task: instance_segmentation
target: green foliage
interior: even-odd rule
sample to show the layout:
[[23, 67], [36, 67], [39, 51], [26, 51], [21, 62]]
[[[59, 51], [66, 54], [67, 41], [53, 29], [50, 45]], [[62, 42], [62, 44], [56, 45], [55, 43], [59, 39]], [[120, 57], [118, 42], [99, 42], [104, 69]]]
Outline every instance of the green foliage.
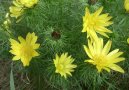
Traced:
[[[125, 10], [123, 6], [123, 0], [99, 0], [96, 4], [92, 5], [88, 5], [88, 0], [40, 0], [38, 4], [33, 8], [26, 10], [20, 22], [16, 23], [16, 21], [13, 17], [12, 22], [10, 29], [11, 33], [10, 35], [1, 25], [0, 28], [0, 54], [1, 58], [6, 59], [11, 59], [12, 57], [9, 52], [9, 43], [8, 39], [13, 38], [17, 39], [18, 36], [22, 36], [25, 37], [28, 32], [35, 32], [38, 37], [38, 41], [41, 45], [39, 50], [40, 56], [33, 59], [29, 67], [23, 68], [13, 71], [15, 73], [20, 70], [23, 74], [27, 74], [30, 80], [31, 80], [31, 84], [34, 90], [42, 90], [46, 89], [55, 90], [87, 90], [85, 89], [92, 90], [124, 90], [129, 88], [128, 84], [129, 74], [129, 57], [128, 53], [129, 49], [129, 45], [127, 43], [127, 39], [129, 36], [129, 14]], [[115, 23], [109, 27], [114, 33], [110, 35], [110, 39], [114, 42], [113, 43], [112, 49], [118, 48], [124, 52], [124, 57], [126, 58], [125, 62], [120, 64], [124, 69], [126, 73], [122, 75], [116, 72], [109, 73], [105, 72], [98, 74], [97, 70], [96, 70], [95, 66], [84, 63], [84, 60], [88, 58], [84, 51], [83, 46], [85, 44], [87, 44], [86, 35], [85, 33], [81, 33], [82, 27], [82, 16], [84, 15], [86, 6], [90, 8], [92, 12], [101, 6], [104, 6], [104, 12], [107, 13], [113, 17], [112, 20]], [[75, 62], [78, 66], [72, 74], [74, 76], [65, 79], [55, 72], [55, 68], [53, 62], [56, 53], [60, 54], [64, 52], [68, 52], [74, 59], [75, 57]], [[4, 20], [5, 15], [8, 10], [10, 3], [4, 5], [5, 1], [0, 4], [0, 24], [2, 24]], [[17, 65], [13, 68], [19, 68], [20, 62], [19, 64], [17, 60]], [[24, 90], [24, 86], [23, 88], [19, 90]], [[106, 38], [103, 39], [107, 40]], [[11, 76], [12, 78], [12, 73]]]

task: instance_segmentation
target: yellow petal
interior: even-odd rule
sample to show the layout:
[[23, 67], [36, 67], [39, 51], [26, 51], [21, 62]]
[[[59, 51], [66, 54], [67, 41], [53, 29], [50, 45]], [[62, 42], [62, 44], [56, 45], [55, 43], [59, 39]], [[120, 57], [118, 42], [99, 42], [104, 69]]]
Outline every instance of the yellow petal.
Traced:
[[20, 57], [18, 56], [14, 56], [12, 60], [15, 61], [20, 59]]
[[29, 66], [30, 62], [31, 59], [23, 58], [21, 58], [21, 62], [22, 61], [24, 67], [27, 66]]
[[86, 7], [85, 11], [86, 9], [86, 11], [85, 15], [86, 13], [85, 17], [86, 16], [90, 15], [89, 9]]
[[32, 39], [31, 44], [32, 44], [36, 43], [37, 39], [37, 36], [34, 35]]
[[40, 46], [40, 44], [34, 44], [33, 47], [33, 49], [38, 49]]
[[96, 65], [96, 67], [99, 73], [102, 71], [102, 67], [100, 67]]
[[13, 51], [15, 50], [10, 50], [9, 52], [15, 55], [17, 55], [17, 52]]
[[109, 57], [115, 54], [120, 50], [118, 49], [116, 49], [114, 50], [107, 55], [107, 57]]
[[67, 78], [66, 74], [62, 75], [65, 77], [66, 80]]
[[83, 62], [87, 62], [92, 64], [95, 65], [94, 62], [94, 60], [90, 59], [86, 60]]
[[102, 12], [103, 8], [104, 7], [100, 7], [94, 14], [96, 16], [97, 16]]
[[[118, 57], [123, 54], [123, 52], [120, 52], [116, 53], [111, 55], [113, 56], [110, 56], [111, 57], [109, 58], [114, 59]], [[109, 56], [106, 56], [108, 57], [109, 57]]]
[[99, 32], [105, 32], [112, 33], [112, 31], [106, 28], [101, 26], [102, 27], [98, 27], [95, 29]]
[[110, 72], [110, 69], [106, 67], [103, 68], [103, 69], [109, 72]]
[[110, 64], [112, 65], [107, 66], [113, 70], [123, 73], [124, 73], [124, 70], [122, 68], [115, 64]]
[[106, 55], [107, 55], [110, 50], [112, 42], [109, 40], [104, 47], [102, 51], [103, 54]]
[[9, 40], [11, 43], [11, 45], [18, 44], [20, 43], [18, 42], [17, 41], [13, 39], [9, 39]]
[[86, 32], [96, 41], [98, 38], [98, 37], [95, 31], [93, 30], [88, 31], [90, 32]]
[[39, 53], [35, 51], [33, 53], [33, 57], [38, 56], [39, 56]]
[[90, 58], [92, 58], [92, 56], [89, 49], [88, 50], [87, 46], [83, 45], [85, 51]]
[[102, 53], [103, 45], [103, 39], [102, 38], [98, 38], [95, 42], [95, 46], [94, 44], [95, 51], [92, 52], [96, 52], [98, 54]]
[[108, 38], [110, 37], [103, 31], [104, 32], [99, 31], [95, 31], [98, 33]]
[[94, 57], [95, 52], [94, 51], [94, 47], [92, 45], [92, 40], [88, 40], [88, 45], [89, 51], [92, 57], [93, 55]]
[[29, 32], [26, 37], [26, 41], [30, 41], [31, 39], [31, 33]]
[[121, 57], [120, 58], [110, 59], [109, 60], [110, 63], [117, 63], [125, 60], [125, 58]]
[[24, 43], [25, 41], [25, 39], [24, 39], [20, 36], [19, 35], [18, 40], [21, 42], [19, 43]]

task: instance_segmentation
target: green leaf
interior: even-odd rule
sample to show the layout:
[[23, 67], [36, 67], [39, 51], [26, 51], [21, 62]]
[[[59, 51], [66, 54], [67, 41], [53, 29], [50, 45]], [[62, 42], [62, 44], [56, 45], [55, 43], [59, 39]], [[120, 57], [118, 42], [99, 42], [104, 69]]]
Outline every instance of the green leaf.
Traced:
[[12, 69], [11, 68], [10, 79], [10, 90], [15, 90], [14, 80], [13, 75]]

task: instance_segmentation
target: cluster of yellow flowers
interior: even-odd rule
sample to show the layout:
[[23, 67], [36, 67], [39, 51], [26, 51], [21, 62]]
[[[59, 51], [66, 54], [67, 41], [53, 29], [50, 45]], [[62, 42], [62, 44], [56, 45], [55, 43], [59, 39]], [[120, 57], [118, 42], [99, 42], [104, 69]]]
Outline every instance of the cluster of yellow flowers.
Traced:
[[[41, 44], [36, 43], [37, 41], [37, 35], [36, 37], [34, 32], [32, 33], [28, 33], [25, 40], [23, 37], [19, 36], [18, 38], [19, 42], [13, 39], [10, 39], [11, 47], [10, 54], [11, 52], [14, 56], [15, 55], [12, 60], [14, 61], [18, 60], [22, 60], [21, 61], [23, 64], [23, 66], [29, 66], [29, 64], [32, 58], [36, 56], [39, 56], [39, 53], [35, 51], [37, 50], [35, 49], [38, 49], [40, 45]], [[71, 72], [75, 71], [72, 69], [77, 67], [77, 65], [71, 64], [75, 61], [74, 60], [71, 56], [68, 56], [68, 53], [63, 53], [60, 57], [57, 55], [56, 54], [56, 58], [53, 60], [56, 68], [56, 71], [54, 72], [59, 73], [66, 78], [67, 74], [70, 75], [71, 75]]]
[[[22, 15], [23, 15], [24, 10], [28, 8], [32, 8], [34, 5], [38, 3], [38, 0], [14, 0], [13, 3], [14, 4], [10, 6], [9, 9], [10, 12], [6, 14], [5, 21], [3, 22], [3, 26], [6, 27], [4, 28], [8, 30], [11, 23], [10, 17], [15, 17], [17, 19]], [[21, 20], [20, 18], [17, 22], [20, 20]]]
[[107, 45], [103, 45], [103, 39], [99, 37], [98, 37], [97, 33], [98, 33], [108, 38], [109, 38], [107, 34], [105, 33], [112, 33], [112, 31], [107, 29], [106, 27], [114, 23], [112, 21], [108, 21], [112, 18], [111, 17], [107, 15], [109, 14], [101, 14], [101, 13], [103, 9], [103, 7], [99, 8], [95, 13], [91, 13], [91, 15], [88, 9], [87, 7], [86, 9], [86, 13], [84, 17], [83, 18], [83, 28], [82, 32], [87, 32], [88, 40], [88, 46], [86, 46], [84, 45], [85, 52], [86, 52], [90, 59], [84, 61], [87, 62], [88, 62], [94, 65], [95, 65], [98, 70], [98, 72], [101, 72], [103, 69], [108, 71], [109, 73], [110, 71], [110, 69], [118, 71], [122, 73], [124, 73], [124, 70], [120, 67], [117, 65], [115, 64], [121, 61], [126, 60], [122, 57], [118, 57], [123, 54], [123, 52], [119, 52], [119, 49], [114, 50], [111, 52], [109, 52], [111, 47], [111, 43], [113, 43], [109, 40], [106, 44]]
[[17, 17], [21, 16], [26, 8], [31, 8], [36, 4], [38, 3], [38, 0], [15, 0], [17, 1], [13, 1], [13, 5], [9, 7], [11, 15], [10, 13], [11, 18], [12, 17], [19, 18]]
[[[89, 57], [90, 59], [83, 61], [95, 65], [98, 71], [98, 72], [102, 72], [102, 70], [105, 70], [109, 72], [111, 71], [111, 69], [119, 72], [124, 73], [124, 70], [119, 66], [115, 63], [117, 63], [122, 61], [126, 59], [120, 56], [123, 54], [123, 52], [120, 52], [119, 49], [116, 49], [110, 52], [112, 42], [110, 39], [104, 46], [104, 42], [103, 39], [98, 36], [97, 34], [99, 34], [108, 38], [110, 37], [106, 34], [108, 33], [112, 33], [113, 32], [106, 27], [114, 23], [111, 21], [109, 21], [112, 17], [107, 14], [101, 14], [103, 7], [101, 7], [93, 13], [90, 13], [89, 9], [86, 6], [86, 13], [84, 17], [83, 18], [83, 28], [82, 32], [87, 32], [87, 37], [88, 43], [87, 47], [86, 45], [83, 46], [86, 53]], [[39, 53], [35, 50], [39, 48], [40, 44], [36, 43], [38, 38], [33, 31], [33, 33], [32, 33], [28, 33], [25, 40], [23, 37], [19, 36], [18, 38], [19, 42], [13, 39], [10, 39], [11, 44], [11, 48], [10, 52], [14, 55], [15, 55], [12, 60], [21, 60], [21, 61], [23, 64], [23, 66], [29, 66], [29, 64], [32, 58], [36, 56], [39, 56]], [[64, 53], [60, 56], [59, 57], [56, 53], [55, 59], [53, 59], [53, 63], [54, 63], [56, 69], [55, 72], [66, 78], [67, 78], [67, 74], [68, 75], [72, 76], [71, 72], [74, 72], [74, 68], [78, 67], [76, 66], [78, 65], [73, 64], [74, 60], [71, 56], [68, 55], [68, 53]], [[23, 6], [26, 7], [30, 8], [34, 6], [38, 1], [39, 0], [17, 0], [12, 3], [16, 6], [11, 6], [10, 8], [11, 16], [16, 18], [20, 16], [22, 13], [24, 9], [23, 10]], [[127, 11], [129, 10], [125, 4], [125, 6]], [[128, 41], [129, 44], [129, 38], [127, 41]], [[127, 2], [128, 0], [124, 1]]]

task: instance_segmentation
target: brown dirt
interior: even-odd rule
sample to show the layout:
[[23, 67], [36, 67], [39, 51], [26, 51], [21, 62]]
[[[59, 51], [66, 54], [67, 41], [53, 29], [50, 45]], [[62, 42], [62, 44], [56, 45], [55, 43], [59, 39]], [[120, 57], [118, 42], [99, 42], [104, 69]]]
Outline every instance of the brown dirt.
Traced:
[[[0, 90], [10, 90], [10, 83], [9, 85], [10, 81], [10, 77], [11, 65], [11, 61], [9, 60], [0, 60]], [[16, 71], [14, 73], [13, 71], [15, 85], [15, 89], [18, 90], [33, 90], [31, 84], [28, 84], [26, 83], [27, 79], [26, 75], [24, 75], [20, 72]]]
[[10, 64], [11, 62], [7, 60], [0, 60], [0, 90], [9, 90], [9, 82], [10, 68]]

